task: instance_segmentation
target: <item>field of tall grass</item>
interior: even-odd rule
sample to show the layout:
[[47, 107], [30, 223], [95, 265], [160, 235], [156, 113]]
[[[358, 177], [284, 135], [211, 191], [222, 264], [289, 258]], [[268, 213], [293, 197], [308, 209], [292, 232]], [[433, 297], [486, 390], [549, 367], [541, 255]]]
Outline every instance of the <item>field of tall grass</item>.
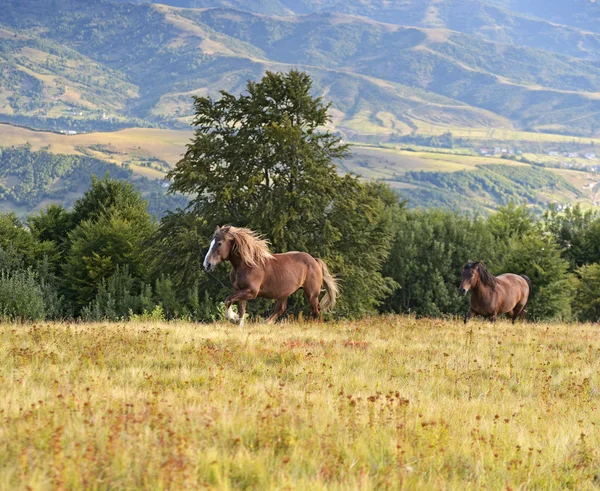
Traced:
[[600, 485], [600, 339], [598, 325], [471, 322], [466, 328], [461, 322], [394, 316], [355, 321], [316, 323], [249, 324], [244, 328], [223, 324], [203, 325], [187, 323], [7, 324], [0, 325], [0, 489], [193, 489], [200, 488], [229, 489], [472, 489], [563, 488], [591, 489]]

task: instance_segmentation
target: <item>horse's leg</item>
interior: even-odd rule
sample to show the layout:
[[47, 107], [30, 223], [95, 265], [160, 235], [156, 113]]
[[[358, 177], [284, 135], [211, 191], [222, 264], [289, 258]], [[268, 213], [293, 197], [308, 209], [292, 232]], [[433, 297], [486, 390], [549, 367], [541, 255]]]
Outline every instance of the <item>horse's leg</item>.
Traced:
[[513, 324], [514, 324], [517, 318], [520, 317], [524, 318], [524, 317], [526, 313], [526, 309], [525, 311], [526, 304], [518, 305], [520, 304], [518, 304], [513, 311], [514, 315], [513, 316]]
[[243, 327], [247, 301], [245, 300], [240, 300], [238, 303], [238, 314], [239, 320], [238, 322], [240, 327]]
[[316, 292], [311, 290], [310, 291], [305, 288], [304, 293], [306, 301], [308, 302], [311, 308], [311, 313], [313, 321], [319, 320], [320, 314], [320, 308], [318, 295], [319, 295], [318, 289]]
[[268, 318], [266, 322], [267, 324], [271, 324], [275, 322], [279, 316], [285, 312], [287, 305], [287, 296], [286, 298], [278, 300], [276, 305], [275, 310], [272, 315]]
[[[232, 311], [231, 307], [233, 303], [238, 302], [244, 301], [256, 298], [258, 292], [254, 291], [249, 288], [244, 288], [246, 289], [239, 290], [230, 295], [225, 299], [226, 313], [226, 318], [234, 323], [238, 323], [240, 316], [236, 314]], [[245, 302], [243, 307], [245, 311]]]
[[[225, 316], [226, 319], [233, 323], [237, 323], [239, 320], [239, 315], [234, 312], [232, 308], [234, 302], [229, 301], [225, 300], [225, 305], [226, 309]], [[239, 304], [238, 306], [238, 311], [239, 309]]]
[[464, 324], [466, 325], [468, 321], [469, 321], [473, 314], [473, 311], [470, 309], [465, 313], [464, 318]]

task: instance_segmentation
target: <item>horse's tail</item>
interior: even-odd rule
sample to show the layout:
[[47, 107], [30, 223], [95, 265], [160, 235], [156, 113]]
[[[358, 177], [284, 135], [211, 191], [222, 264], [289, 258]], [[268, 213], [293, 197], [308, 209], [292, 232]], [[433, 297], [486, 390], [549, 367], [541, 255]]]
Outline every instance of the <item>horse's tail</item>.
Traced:
[[530, 278], [526, 275], [520, 275], [527, 283], [529, 288], [529, 292], [528, 294], [527, 301], [523, 309], [524, 311], [527, 306], [531, 297], [532, 288], [532, 284]]
[[330, 311], [334, 308], [338, 296], [340, 291], [339, 286], [335, 277], [331, 275], [325, 262], [320, 259], [315, 258], [322, 270], [323, 282], [325, 286], [326, 293], [321, 302], [320, 301], [321, 310], [325, 312]]
[[520, 275], [527, 283], [529, 287], [529, 295], [531, 294], [532, 286], [532, 285], [531, 281], [529, 277], [525, 275]]

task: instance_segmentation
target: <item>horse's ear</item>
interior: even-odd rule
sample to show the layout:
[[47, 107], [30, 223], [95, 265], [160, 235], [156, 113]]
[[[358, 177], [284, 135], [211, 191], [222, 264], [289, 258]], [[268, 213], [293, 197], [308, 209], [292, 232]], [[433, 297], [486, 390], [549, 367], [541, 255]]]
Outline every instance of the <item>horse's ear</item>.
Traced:
[[215, 232], [218, 232], [221, 228], [218, 224], [215, 230]]

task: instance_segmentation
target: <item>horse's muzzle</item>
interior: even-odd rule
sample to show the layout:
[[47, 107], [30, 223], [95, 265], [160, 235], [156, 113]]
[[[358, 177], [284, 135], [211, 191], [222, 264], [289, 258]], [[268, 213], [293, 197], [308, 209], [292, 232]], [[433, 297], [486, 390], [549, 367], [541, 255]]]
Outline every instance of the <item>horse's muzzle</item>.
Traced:
[[206, 265], [203, 265], [203, 270], [208, 273], [212, 272], [213, 268], [214, 269], [212, 265], [210, 263]]
[[467, 294], [467, 290], [464, 288], [459, 288], [459, 292], [461, 295], [465, 295]]

